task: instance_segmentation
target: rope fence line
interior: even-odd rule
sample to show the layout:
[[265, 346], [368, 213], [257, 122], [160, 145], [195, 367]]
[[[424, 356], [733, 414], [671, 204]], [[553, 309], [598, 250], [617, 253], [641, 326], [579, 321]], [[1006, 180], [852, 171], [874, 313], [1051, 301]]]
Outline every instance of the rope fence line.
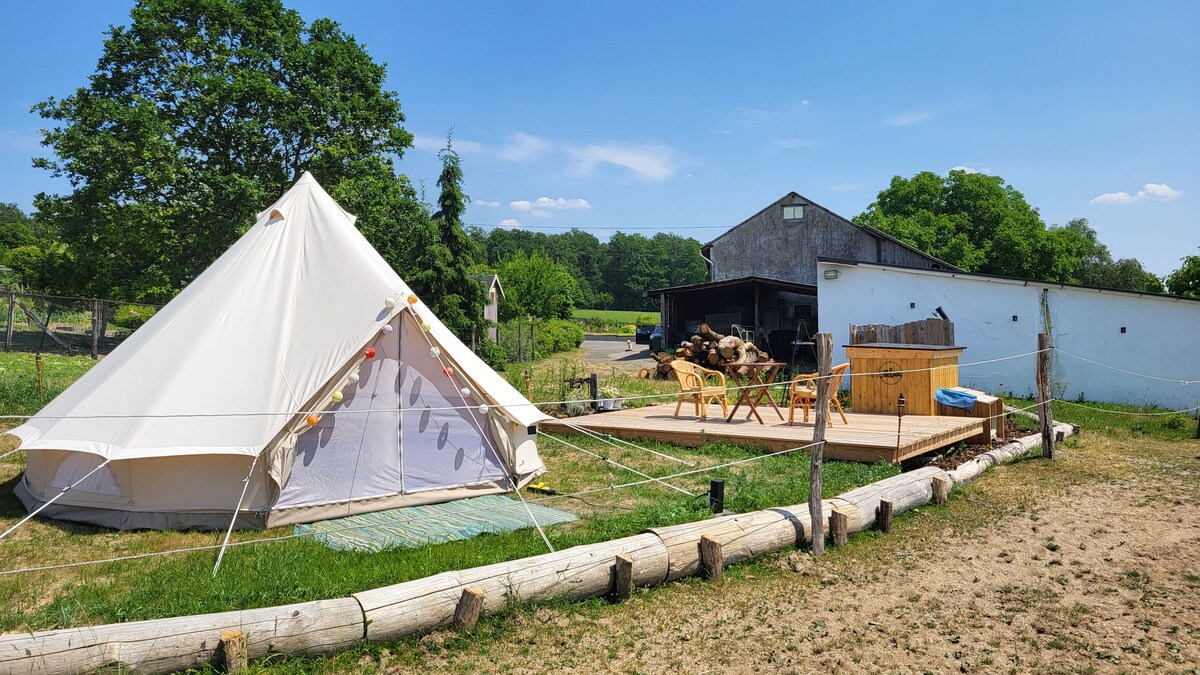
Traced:
[[[270, 412], [188, 413], [176, 413], [125, 415], [64, 415], [60, 416], [26, 415], [0, 415], [0, 420], [24, 420], [36, 418], [47, 420], [101, 419], [170, 419], [268, 417], [306, 415], [310, 414], [337, 415], [368, 414], [374, 412], [392, 412], [392, 409], [330, 410], [320, 408], [302, 410]], [[590, 403], [600, 399], [581, 398], [538, 402], [522, 401], [514, 403], [492, 403], [488, 407], [514, 408], [534, 406], [559, 406], [571, 403]], [[957, 367], [953, 365], [941, 365], [924, 368], [877, 372], [847, 373], [845, 378], [925, 372]], [[956, 365], [960, 368], [982, 365], [1032, 356], [1047, 350], [1037, 350], [1025, 353]], [[615, 397], [621, 401], [634, 401], [677, 397], [679, 392]], [[789, 380], [765, 384], [750, 384], [726, 387], [726, 391], [737, 392], [746, 389], [766, 387], [783, 387], [791, 385]], [[477, 409], [480, 404], [470, 405], [445, 406], [422, 408], [431, 411], [447, 411]], [[806, 379], [832, 379], [834, 375]]]
[[[724, 463], [677, 473], [666, 476], [650, 478], [602, 487], [586, 489], [570, 493], [562, 493], [526, 500], [530, 505], [561, 499], [576, 499], [589, 495], [615, 491], [737, 466], [761, 460], [785, 455], [814, 447], [816, 442], [771, 453], [766, 453]], [[205, 545], [84, 561], [6, 570], [0, 570], [0, 576], [64, 569], [185, 553], [220, 549], [222, 544]], [[269, 543], [357, 530], [371, 530], [382, 525], [356, 525], [317, 533], [313, 532], [297, 533], [227, 543], [229, 548], [264, 543]], [[491, 511], [496, 509], [483, 508], [477, 512]]]
[[1060, 349], [1055, 349], [1054, 351], [1073, 358], [1096, 365], [1126, 374], [1147, 379], [1168, 382], [1177, 383], [1183, 386], [1188, 386], [1194, 384], [1200, 384], [1200, 380], [1191, 380], [1175, 378], [1167, 378], [1136, 372], [1107, 364], [1097, 361]]
[[1165, 416], [1179, 414], [1185, 414], [1200, 411], [1200, 406], [1191, 407], [1186, 409], [1166, 411], [1147, 411], [1143, 412], [1114, 410], [1084, 404], [1059, 398], [1055, 398], [1054, 402], [1105, 413], [1134, 416]]

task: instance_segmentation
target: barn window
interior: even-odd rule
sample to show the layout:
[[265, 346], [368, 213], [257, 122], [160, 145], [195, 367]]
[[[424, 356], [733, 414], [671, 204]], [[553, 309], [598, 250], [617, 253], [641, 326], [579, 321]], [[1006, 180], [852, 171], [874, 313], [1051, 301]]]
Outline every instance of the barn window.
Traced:
[[804, 205], [785, 205], [783, 208], [783, 219], [786, 221], [801, 221], [804, 217]]

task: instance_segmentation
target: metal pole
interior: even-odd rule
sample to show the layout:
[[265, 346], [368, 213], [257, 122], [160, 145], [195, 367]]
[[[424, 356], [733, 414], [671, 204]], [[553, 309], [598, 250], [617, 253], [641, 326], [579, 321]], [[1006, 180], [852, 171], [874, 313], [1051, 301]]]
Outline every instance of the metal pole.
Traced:
[[598, 388], [598, 377], [597, 373], [591, 373], [589, 380], [589, 389], [591, 402], [591, 406], [594, 411], [598, 409], [598, 401], [599, 397]]
[[713, 514], [719, 514], [724, 511], [725, 479], [713, 479], [710, 481], [709, 502]]

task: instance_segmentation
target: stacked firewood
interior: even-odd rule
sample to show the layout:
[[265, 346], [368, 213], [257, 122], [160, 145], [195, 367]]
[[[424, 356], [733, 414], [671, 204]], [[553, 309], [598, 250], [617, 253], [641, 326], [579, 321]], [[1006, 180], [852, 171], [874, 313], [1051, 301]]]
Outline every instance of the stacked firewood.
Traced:
[[682, 359], [709, 369], [724, 370], [731, 364], [753, 363], [770, 361], [769, 355], [757, 347], [753, 342], [745, 341], [736, 336], [728, 336], [712, 331], [706, 322], [700, 325], [699, 333], [680, 343], [673, 355], [663, 351], [650, 354], [657, 364], [654, 368], [642, 368], [639, 374], [641, 378], [668, 379], [672, 371], [670, 364], [673, 360]]

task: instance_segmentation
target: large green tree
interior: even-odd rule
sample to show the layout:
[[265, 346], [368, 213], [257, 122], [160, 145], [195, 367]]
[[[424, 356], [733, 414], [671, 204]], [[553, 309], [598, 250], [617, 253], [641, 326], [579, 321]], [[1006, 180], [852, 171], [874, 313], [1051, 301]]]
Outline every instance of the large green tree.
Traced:
[[1093, 286], [1159, 293], [1164, 290], [1160, 279], [1144, 269], [1140, 262], [1132, 258], [1125, 258], [1114, 260], [1108, 247], [1099, 241], [1097, 233], [1084, 218], [1076, 218], [1061, 226], [1052, 226], [1047, 230], [1048, 240], [1047, 255], [1044, 259], [1047, 264], [1044, 279]]
[[478, 247], [464, 229], [462, 220], [469, 198], [463, 191], [463, 172], [458, 154], [453, 150], [452, 135], [448, 133], [446, 147], [438, 154], [443, 167], [437, 182], [440, 189], [437, 206], [429, 225], [413, 239], [412, 268], [407, 281], [428, 303], [440, 319], [465, 342], [471, 343], [472, 329], [481, 334], [484, 291], [482, 284], [470, 277], [469, 272], [479, 254]]
[[959, 171], [952, 171], [944, 177], [931, 172], [921, 172], [909, 179], [898, 176], [856, 220], [873, 226], [965, 270], [1024, 277], [1037, 276], [1044, 264], [1046, 231], [1038, 212], [1029, 205], [1022, 194], [997, 176]]
[[529, 316], [541, 318], [568, 318], [574, 309], [579, 293], [575, 280], [566, 266], [557, 262], [540, 250], [527, 255], [524, 251], [518, 251], [500, 264], [498, 272], [505, 289], [505, 299], [500, 306], [500, 317], [502, 321]]
[[1085, 219], [1074, 219], [1064, 226], [1047, 227], [1038, 213], [1018, 190], [997, 176], [953, 170], [945, 176], [923, 171], [910, 178], [896, 176], [856, 221], [871, 225], [947, 262], [968, 271], [1149, 292], [1162, 292], [1161, 282], [1133, 258], [1115, 260]]
[[165, 300], [190, 281], [234, 241], [261, 210], [305, 170], [312, 171], [334, 197], [359, 216], [359, 226], [393, 265], [402, 264], [404, 231], [424, 214], [409, 183], [394, 173], [393, 162], [411, 143], [396, 94], [383, 88], [385, 69], [334, 21], [324, 18], [308, 23], [277, 0], [140, 0], [131, 11], [130, 24], [109, 29], [97, 68], [87, 84], [65, 98], [45, 100], [34, 109], [56, 126], [44, 131], [44, 143], [55, 155], [34, 163], [70, 180], [71, 194], [37, 196], [39, 215], [59, 226], [75, 275], [65, 283], [75, 292], [130, 299]]
[[1189, 297], [1200, 298], [1200, 255], [1185, 256], [1181, 261], [1181, 266], [1167, 277], [1166, 282], [1167, 289], [1171, 294]]

